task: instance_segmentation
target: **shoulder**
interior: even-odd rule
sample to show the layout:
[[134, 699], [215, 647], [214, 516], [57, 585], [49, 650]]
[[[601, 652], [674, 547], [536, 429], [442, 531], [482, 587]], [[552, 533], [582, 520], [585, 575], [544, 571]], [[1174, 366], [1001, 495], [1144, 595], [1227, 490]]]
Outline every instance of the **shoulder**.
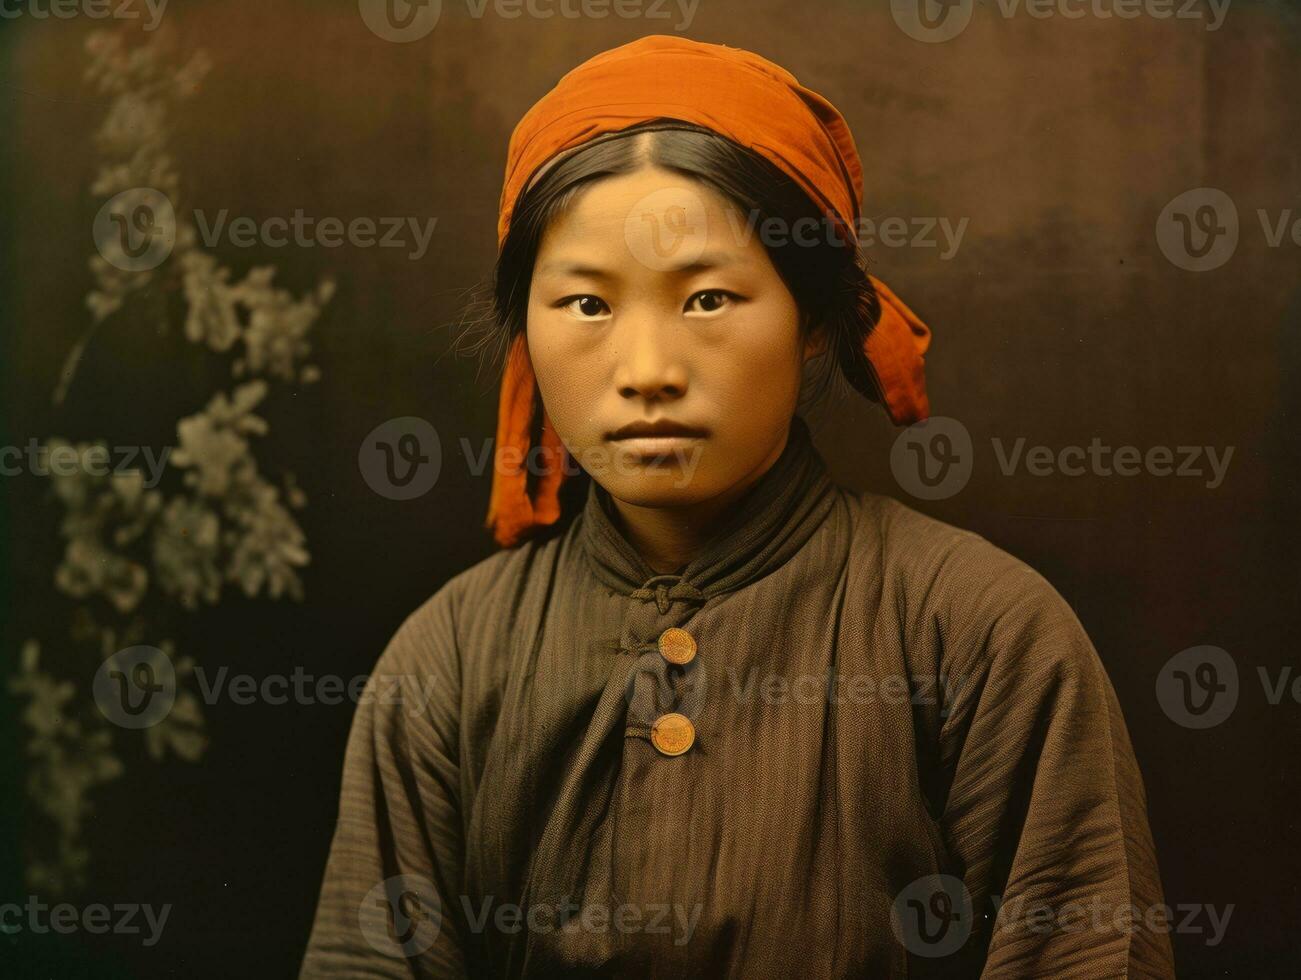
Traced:
[[1045, 579], [1031, 567], [978, 534], [940, 521], [887, 496], [865, 491], [846, 491], [856, 514], [854, 524], [855, 551], [862, 557], [869, 556], [877, 563], [888, 583], [918, 596], [943, 585], [945, 598], [955, 600], [986, 591], [1009, 598], [1028, 590], [1037, 596], [1060, 598]]
[[454, 575], [405, 617], [392, 636], [380, 661], [386, 665], [414, 667], [459, 656], [459, 651], [475, 648], [486, 632], [498, 634], [511, 629], [529, 587], [539, 579], [538, 571], [550, 566], [561, 541], [553, 537], [497, 551]]
[[1039, 572], [978, 534], [932, 518], [892, 498], [869, 492], [846, 491], [856, 518], [854, 524], [854, 551], [858, 561], [874, 569], [885, 600], [892, 603], [908, 636], [931, 637], [945, 650], [945, 659], [986, 659], [1005, 649], [1036, 647], [1040, 658], [1089, 661], [1095, 656], [1080, 622], [1067, 602]]

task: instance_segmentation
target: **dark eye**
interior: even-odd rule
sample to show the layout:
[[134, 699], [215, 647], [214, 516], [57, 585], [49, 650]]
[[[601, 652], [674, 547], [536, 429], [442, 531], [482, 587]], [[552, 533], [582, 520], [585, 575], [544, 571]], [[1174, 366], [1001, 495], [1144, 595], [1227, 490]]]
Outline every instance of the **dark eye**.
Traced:
[[585, 295], [570, 297], [561, 301], [560, 306], [578, 316], [585, 318], [592, 318], [601, 316], [603, 312], [608, 312], [608, 308], [604, 302], [594, 295]]
[[688, 302], [688, 310], [698, 300], [702, 300], [701, 312], [710, 313], [716, 312], [733, 299], [735, 295], [723, 290], [706, 290], [694, 294]]

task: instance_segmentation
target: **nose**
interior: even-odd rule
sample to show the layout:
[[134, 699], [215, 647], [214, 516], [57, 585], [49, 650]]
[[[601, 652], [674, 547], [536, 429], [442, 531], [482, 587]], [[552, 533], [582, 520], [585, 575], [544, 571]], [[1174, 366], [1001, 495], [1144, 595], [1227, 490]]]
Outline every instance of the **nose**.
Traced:
[[621, 396], [627, 399], [643, 399], [649, 401], [669, 401], [681, 398], [687, 390], [687, 371], [680, 352], [674, 341], [679, 328], [654, 316], [647, 316], [625, 321], [614, 338], [618, 350], [615, 383]]

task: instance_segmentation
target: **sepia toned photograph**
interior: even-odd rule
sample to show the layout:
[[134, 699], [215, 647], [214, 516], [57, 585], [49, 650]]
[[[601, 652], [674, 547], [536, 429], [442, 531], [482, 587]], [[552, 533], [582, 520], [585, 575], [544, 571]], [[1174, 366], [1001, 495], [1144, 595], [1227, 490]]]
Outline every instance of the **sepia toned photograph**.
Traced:
[[1266, 0], [0, 0], [0, 723], [0, 978], [645, 978], [1065, 978], [1285, 978], [1301, 967], [1299, 599], [1301, 349], [1301, 3]]

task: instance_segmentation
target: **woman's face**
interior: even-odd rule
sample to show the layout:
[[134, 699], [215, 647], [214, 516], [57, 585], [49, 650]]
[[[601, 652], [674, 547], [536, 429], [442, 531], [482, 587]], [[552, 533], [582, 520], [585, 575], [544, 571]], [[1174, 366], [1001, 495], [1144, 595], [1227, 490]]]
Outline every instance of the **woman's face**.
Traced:
[[[616, 499], [641, 507], [680, 507], [743, 491], [780, 456], [798, 398], [803, 362], [819, 350], [817, 335], [806, 344], [800, 337], [798, 307], [746, 216], [711, 188], [669, 171], [650, 167], [592, 183], [544, 232], [531, 281], [527, 318], [528, 350], [548, 416], [569, 453]], [[690, 431], [629, 439], [617, 431], [634, 423], [674, 423]]]

